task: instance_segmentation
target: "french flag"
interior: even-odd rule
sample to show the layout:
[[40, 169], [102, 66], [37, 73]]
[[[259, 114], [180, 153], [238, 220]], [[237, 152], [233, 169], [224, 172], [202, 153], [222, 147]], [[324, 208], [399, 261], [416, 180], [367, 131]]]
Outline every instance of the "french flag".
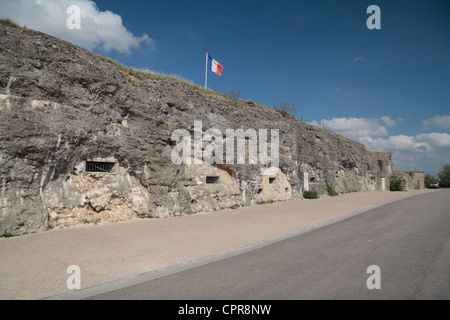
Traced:
[[220, 76], [222, 75], [222, 72], [224, 68], [222, 65], [210, 56], [208, 54], [208, 68], [210, 68], [210, 70]]

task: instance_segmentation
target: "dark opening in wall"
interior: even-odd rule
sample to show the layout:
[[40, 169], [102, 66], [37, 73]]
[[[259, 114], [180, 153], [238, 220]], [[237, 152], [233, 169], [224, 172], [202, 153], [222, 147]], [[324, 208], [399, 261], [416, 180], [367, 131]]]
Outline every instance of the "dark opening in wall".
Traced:
[[269, 184], [273, 184], [275, 182], [276, 178], [269, 178]]
[[381, 172], [383, 172], [383, 161], [382, 160], [378, 160], [378, 165], [380, 169]]
[[316, 182], [316, 178], [314, 177], [312, 177], [312, 179], [311, 177], [309, 181], [312, 182]]
[[86, 161], [86, 172], [96, 172], [111, 173], [113, 172], [113, 168], [115, 164], [116, 163], [110, 162], [100, 162], [90, 161]]
[[257, 190], [257, 194], [261, 194], [263, 190], [264, 189], [260, 188]]
[[206, 179], [206, 183], [209, 184], [214, 184], [219, 182], [219, 177], [217, 176], [207, 176]]

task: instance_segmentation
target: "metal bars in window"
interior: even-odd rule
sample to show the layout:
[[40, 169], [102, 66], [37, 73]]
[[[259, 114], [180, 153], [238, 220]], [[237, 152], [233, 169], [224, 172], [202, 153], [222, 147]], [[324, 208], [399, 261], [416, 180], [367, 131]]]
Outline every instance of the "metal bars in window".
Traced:
[[115, 163], [109, 162], [102, 162], [86, 161], [86, 172], [90, 172], [107, 173], [112, 173]]

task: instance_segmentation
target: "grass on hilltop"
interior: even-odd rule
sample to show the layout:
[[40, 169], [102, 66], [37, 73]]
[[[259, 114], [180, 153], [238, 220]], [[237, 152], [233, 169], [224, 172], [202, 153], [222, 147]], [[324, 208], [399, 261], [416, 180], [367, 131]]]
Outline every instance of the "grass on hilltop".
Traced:
[[155, 78], [165, 78], [181, 82], [190, 86], [196, 89], [201, 92], [206, 93], [218, 95], [225, 96], [224, 94], [208, 89], [199, 86], [193, 83], [188, 80], [180, 78], [175, 75], [167, 75], [156, 72], [150, 71], [141, 71], [129, 68], [110, 58], [100, 55], [94, 55], [99, 59], [114, 66], [119, 70], [123, 72], [140, 80], [143, 80]]
[[14, 22], [11, 19], [7, 18], [2, 18], [4, 19], [0, 19], [0, 23], [14, 28], [21, 28], [18, 24]]

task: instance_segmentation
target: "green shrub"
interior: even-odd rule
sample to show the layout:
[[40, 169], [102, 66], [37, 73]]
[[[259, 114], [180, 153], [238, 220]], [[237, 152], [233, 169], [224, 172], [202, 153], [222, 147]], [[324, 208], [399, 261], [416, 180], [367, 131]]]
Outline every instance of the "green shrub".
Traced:
[[101, 222], [101, 219], [99, 218], [95, 220], [90, 221], [92, 220], [84, 219], [82, 220], [83, 224], [90, 224], [92, 223], [96, 225], [97, 224]]
[[400, 180], [393, 180], [390, 182], [389, 189], [391, 191], [405, 191], [405, 190], [402, 185]]
[[140, 218], [145, 219], [152, 219], [156, 217], [152, 214], [150, 212], [149, 214], [145, 214], [140, 216]]
[[0, 235], [0, 238], [9, 238], [14, 237], [14, 235], [8, 231], [4, 231], [3, 234]]
[[309, 190], [311, 191], [306, 191], [303, 193], [303, 197], [306, 199], [318, 199], [319, 197], [318, 192], [315, 190]]
[[328, 183], [325, 179], [326, 188], [329, 196], [337, 196], [338, 194]]
[[261, 201], [257, 201], [256, 204], [259, 205], [266, 204], [270, 204], [275, 202], [274, 200], [270, 200], [264, 201], [265, 200]]

